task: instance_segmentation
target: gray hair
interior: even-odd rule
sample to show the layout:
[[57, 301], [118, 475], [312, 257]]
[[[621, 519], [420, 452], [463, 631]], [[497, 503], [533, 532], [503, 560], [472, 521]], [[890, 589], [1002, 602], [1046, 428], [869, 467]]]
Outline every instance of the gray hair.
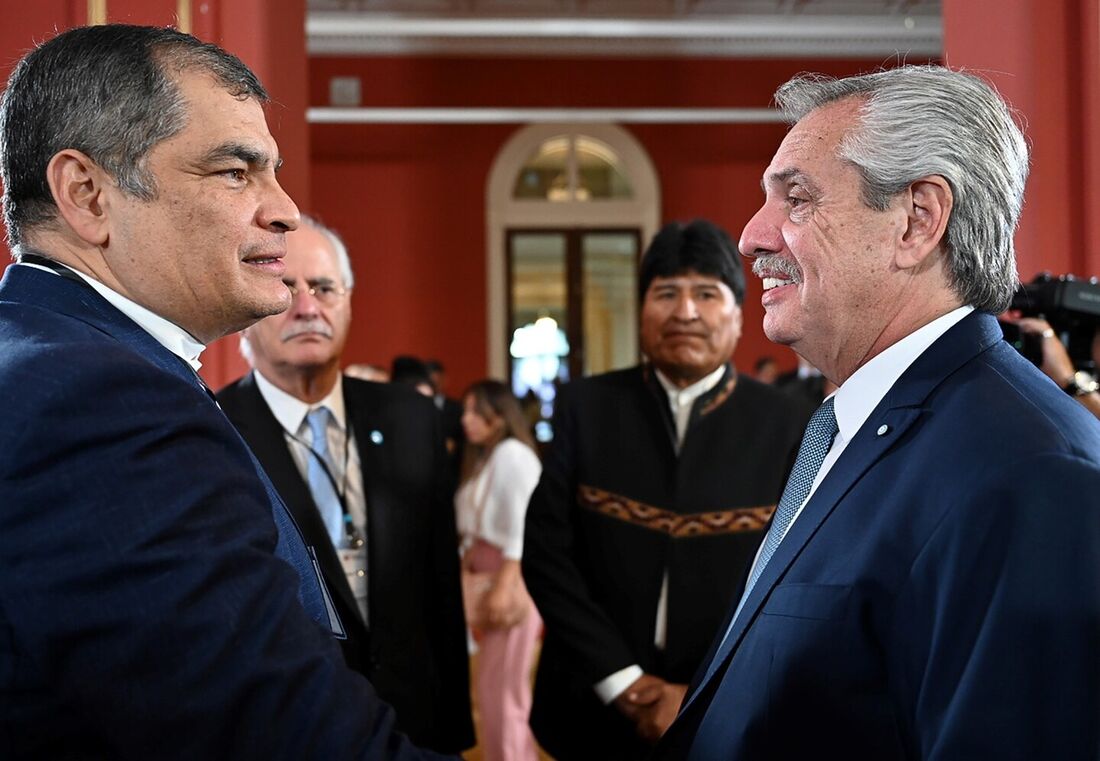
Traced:
[[45, 174], [52, 156], [65, 149], [79, 150], [106, 171], [126, 194], [146, 201], [156, 198], [156, 180], [146, 166], [147, 153], [157, 144], [179, 133], [187, 125], [187, 106], [177, 84], [180, 73], [201, 70], [235, 97], [267, 101], [267, 93], [253, 72], [238, 58], [220, 48], [173, 29], [114, 24], [74, 28], [58, 35], [27, 54], [13, 70], [0, 104], [0, 176], [4, 185], [3, 207], [9, 242], [14, 249], [22, 243], [26, 230], [52, 223], [58, 213]]
[[344, 287], [351, 290], [354, 286], [354, 275], [347, 247], [338, 233], [324, 224], [316, 217], [303, 213], [301, 213], [301, 224], [312, 228], [323, 235], [330, 243], [335, 251], [340, 272]]
[[854, 164], [862, 175], [861, 195], [866, 206], [884, 211], [891, 199], [921, 177], [941, 175], [953, 189], [954, 205], [946, 230], [944, 244], [950, 285], [962, 302], [995, 314], [1007, 308], [1018, 285], [1013, 238], [1019, 218], [1029, 166], [1027, 143], [1009, 108], [990, 84], [971, 74], [931, 65], [902, 67], [839, 80], [814, 74], [799, 75], [776, 90], [775, 101], [792, 124], [822, 106], [851, 97], [863, 98], [860, 123], [840, 143], [837, 156]]

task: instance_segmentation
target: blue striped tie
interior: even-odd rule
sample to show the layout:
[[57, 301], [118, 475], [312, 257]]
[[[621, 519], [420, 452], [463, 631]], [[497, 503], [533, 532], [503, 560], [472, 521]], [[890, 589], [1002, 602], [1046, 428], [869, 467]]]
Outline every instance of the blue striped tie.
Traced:
[[308, 483], [315, 503], [323, 520], [334, 547], [340, 547], [344, 537], [343, 510], [332, 479], [330, 475], [332, 464], [328, 456], [327, 428], [331, 414], [327, 407], [321, 406], [308, 413], [307, 420], [312, 436], [312, 453], [309, 457], [307, 472]]

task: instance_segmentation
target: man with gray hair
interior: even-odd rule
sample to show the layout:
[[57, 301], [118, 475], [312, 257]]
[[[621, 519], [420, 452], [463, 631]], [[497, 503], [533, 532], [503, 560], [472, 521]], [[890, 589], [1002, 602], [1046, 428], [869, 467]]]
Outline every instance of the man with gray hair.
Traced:
[[196, 374], [204, 344], [286, 309], [292, 296], [283, 282], [285, 235], [298, 226], [298, 210], [275, 178], [281, 160], [262, 108], [267, 94], [251, 70], [227, 52], [171, 29], [108, 25], [67, 30], [29, 53], [14, 69], [0, 104], [0, 164], [8, 238], [17, 259], [0, 284], [0, 536], [0, 759], [62, 758], [163, 759], [437, 759], [394, 730], [394, 713], [363, 678], [346, 667], [334, 639], [345, 631], [316, 567], [316, 557], [262, 470]]
[[1007, 307], [1016, 284], [1013, 243], [1028, 167], [1026, 143], [1002, 99], [978, 77], [930, 66], [908, 67], [840, 80], [803, 75], [780, 87], [776, 101], [795, 123], [764, 174], [765, 202], [743, 231], [739, 247], [763, 282], [764, 328], [770, 339], [791, 346], [839, 387], [812, 417], [779, 505], [741, 594], [656, 755], [657, 759], [766, 759], [833, 756], [857, 759], [1098, 758], [1100, 742], [1100, 424], [1006, 343], [994, 315]]
[[439, 415], [433, 403], [404, 385], [372, 383], [341, 375], [340, 364], [351, 321], [352, 266], [344, 243], [333, 231], [304, 214], [297, 230], [286, 234], [283, 281], [292, 294], [290, 309], [257, 322], [242, 333], [242, 350], [254, 370], [216, 395], [220, 405], [248, 443], [311, 544], [348, 636], [340, 643], [348, 665], [366, 676], [381, 696], [397, 710], [397, 726], [421, 746], [453, 753], [473, 746], [466, 636], [462, 610], [455, 522]]

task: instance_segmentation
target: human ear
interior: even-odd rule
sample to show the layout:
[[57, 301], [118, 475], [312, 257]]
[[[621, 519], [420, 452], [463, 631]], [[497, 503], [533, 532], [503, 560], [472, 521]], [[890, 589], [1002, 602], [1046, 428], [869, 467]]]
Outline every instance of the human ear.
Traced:
[[932, 175], [913, 181], [903, 196], [907, 222], [897, 250], [897, 266], [902, 269], [920, 267], [934, 251], [938, 249], [946, 231], [946, 227], [953, 207], [953, 194], [950, 186], [942, 176]]
[[47, 166], [46, 179], [60, 216], [76, 235], [91, 245], [103, 246], [108, 240], [108, 218], [104, 201], [104, 192], [110, 182], [108, 175], [87, 155], [74, 149], [64, 149], [53, 156]]

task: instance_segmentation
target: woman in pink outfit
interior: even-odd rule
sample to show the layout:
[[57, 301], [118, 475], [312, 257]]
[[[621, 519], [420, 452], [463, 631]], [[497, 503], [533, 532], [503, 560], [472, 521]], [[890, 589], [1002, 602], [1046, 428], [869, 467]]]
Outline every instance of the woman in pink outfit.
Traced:
[[486, 379], [475, 384], [464, 394], [462, 422], [466, 438], [460, 484], [455, 498], [458, 529], [461, 536], [463, 559], [463, 591], [468, 623], [477, 636], [480, 652], [476, 684], [481, 727], [480, 745], [486, 761], [538, 761], [535, 739], [527, 723], [531, 704], [530, 677], [536, 643], [542, 623], [523, 582], [520, 569], [526, 507], [542, 471], [532, 437], [518, 403], [503, 383]]

